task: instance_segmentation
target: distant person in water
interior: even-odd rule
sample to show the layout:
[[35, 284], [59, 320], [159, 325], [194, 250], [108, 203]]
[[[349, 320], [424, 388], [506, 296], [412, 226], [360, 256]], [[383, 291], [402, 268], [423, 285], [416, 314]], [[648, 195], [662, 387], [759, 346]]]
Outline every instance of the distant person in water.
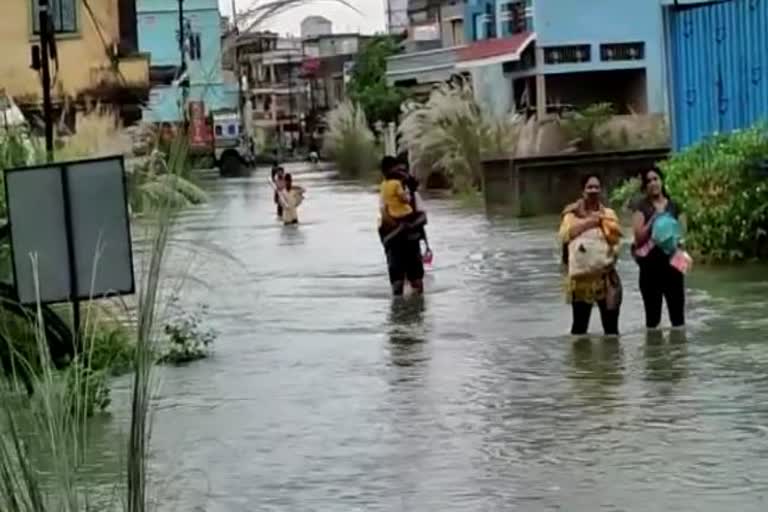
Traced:
[[406, 280], [415, 294], [423, 294], [423, 285], [424, 269], [420, 243], [427, 215], [416, 210], [413, 196], [405, 183], [408, 177], [397, 159], [387, 155], [382, 160], [381, 166], [383, 178], [380, 188], [380, 212], [379, 233], [386, 255], [390, 282], [394, 296], [403, 296]]
[[301, 186], [294, 185], [292, 176], [289, 172], [284, 179], [284, 188], [280, 193], [280, 200], [282, 207], [282, 220], [285, 225], [298, 224], [299, 221], [297, 209], [304, 200], [304, 190]]
[[278, 218], [282, 218], [283, 214], [283, 207], [279, 197], [282, 190], [284, 190], [285, 184], [285, 174], [284, 169], [275, 162], [272, 168], [271, 177], [275, 189], [273, 199], [276, 206], [276, 211]]

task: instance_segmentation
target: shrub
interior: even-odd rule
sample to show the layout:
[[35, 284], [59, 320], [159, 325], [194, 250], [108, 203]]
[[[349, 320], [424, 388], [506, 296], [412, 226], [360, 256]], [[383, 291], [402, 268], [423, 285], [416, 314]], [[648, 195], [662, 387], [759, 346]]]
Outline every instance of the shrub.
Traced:
[[708, 260], [727, 261], [768, 257], [768, 177], [759, 168], [768, 156], [768, 124], [762, 123], [750, 128], [726, 134], [716, 134], [693, 146], [675, 155], [661, 166], [665, 174], [665, 184], [670, 195], [680, 204], [688, 219], [687, 245], [694, 252]]
[[596, 144], [596, 128], [607, 122], [614, 114], [614, 109], [611, 103], [604, 102], [590, 105], [583, 109], [565, 114], [561, 120], [561, 125], [573, 144], [580, 151], [594, 151]]
[[521, 125], [515, 118], [501, 118], [491, 115], [475, 101], [471, 87], [463, 82], [442, 85], [432, 92], [427, 102], [423, 104], [412, 103], [405, 106], [402, 120], [399, 130], [403, 150], [408, 152], [416, 174], [422, 178], [434, 171], [444, 172], [448, 175], [456, 191], [477, 190], [482, 186], [482, 158], [512, 156], [515, 152]]
[[345, 176], [359, 176], [364, 173], [373, 171], [377, 168], [379, 153], [376, 146], [375, 137], [369, 126], [364, 112], [360, 106], [349, 101], [344, 101], [327, 115], [327, 129], [324, 136], [323, 149], [327, 156], [335, 162], [340, 173]]
[[630, 207], [631, 202], [637, 198], [641, 193], [641, 182], [639, 178], [634, 177], [625, 181], [611, 192], [610, 197], [610, 202], [615, 209], [626, 210]]
[[128, 328], [113, 321], [107, 322], [99, 321], [96, 326], [95, 332], [89, 336], [90, 342], [88, 357], [89, 365], [92, 369], [105, 372], [111, 376], [118, 376], [130, 372], [133, 367], [135, 344]]
[[207, 315], [208, 307], [204, 305], [200, 306], [199, 311], [189, 312], [183, 310], [178, 306], [178, 297], [171, 297], [169, 307], [172, 312], [171, 317], [164, 327], [164, 332], [167, 338], [165, 343], [166, 347], [158, 361], [167, 364], [181, 364], [205, 358], [209, 355], [210, 346], [215, 340], [218, 334], [212, 329], [206, 329], [202, 327]]

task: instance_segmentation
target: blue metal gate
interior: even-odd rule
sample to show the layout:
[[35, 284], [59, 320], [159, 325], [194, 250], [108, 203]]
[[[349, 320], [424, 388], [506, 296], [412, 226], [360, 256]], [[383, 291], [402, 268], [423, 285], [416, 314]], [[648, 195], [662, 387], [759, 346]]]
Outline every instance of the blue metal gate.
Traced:
[[672, 122], [673, 144], [676, 149], [692, 144], [709, 134], [743, 128], [768, 117], [768, 0], [726, 0], [720, 2], [681, 7], [670, 7], [668, 22], [668, 66], [672, 99]]

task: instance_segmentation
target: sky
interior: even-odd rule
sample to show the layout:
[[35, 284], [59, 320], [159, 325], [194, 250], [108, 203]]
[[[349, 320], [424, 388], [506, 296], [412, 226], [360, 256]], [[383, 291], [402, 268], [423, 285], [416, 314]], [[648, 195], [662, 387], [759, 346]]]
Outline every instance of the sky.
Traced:
[[[350, 4], [355, 6], [361, 13], [355, 11], [339, 3], [328, 0], [307, 0], [305, 5], [300, 6], [267, 21], [263, 26], [262, 30], [270, 30], [282, 34], [289, 33], [299, 35], [301, 22], [305, 17], [313, 15], [321, 15], [333, 22], [333, 32], [359, 32], [369, 34], [383, 31], [385, 27], [385, 13], [384, 0], [347, 0]], [[235, 0], [238, 11], [247, 9], [259, 3], [263, 3], [270, 0]], [[232, 9], [232, 0], [219, 0], [222, 15], [230, 16]]]

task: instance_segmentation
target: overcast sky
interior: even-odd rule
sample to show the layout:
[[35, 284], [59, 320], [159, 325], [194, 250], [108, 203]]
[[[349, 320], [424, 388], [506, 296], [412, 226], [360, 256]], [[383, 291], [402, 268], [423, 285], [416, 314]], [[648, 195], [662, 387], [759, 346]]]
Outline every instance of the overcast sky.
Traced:
[[[295, 8], [266, 22], [262, 28], [280, 33], [288, 33], [299, 34], [301, 20], [310, 15], [321, 15], [333, 21], [333, 32], [351, 32], [372, 33], [384, 31], [385, 25], [385, 13], [384, 0], [347, 0], [363, 13], [363, 15], [341, 4], [328, 0], [319, 0], [317, 1], [305, 1], [306, 5]], [[247, 9], [255, 4], [263, 3], [269, 0], [236, 0], [238, 11]], [[232, 0], [219, 0], [222, 14], [230, 16], [232, 8]]]

